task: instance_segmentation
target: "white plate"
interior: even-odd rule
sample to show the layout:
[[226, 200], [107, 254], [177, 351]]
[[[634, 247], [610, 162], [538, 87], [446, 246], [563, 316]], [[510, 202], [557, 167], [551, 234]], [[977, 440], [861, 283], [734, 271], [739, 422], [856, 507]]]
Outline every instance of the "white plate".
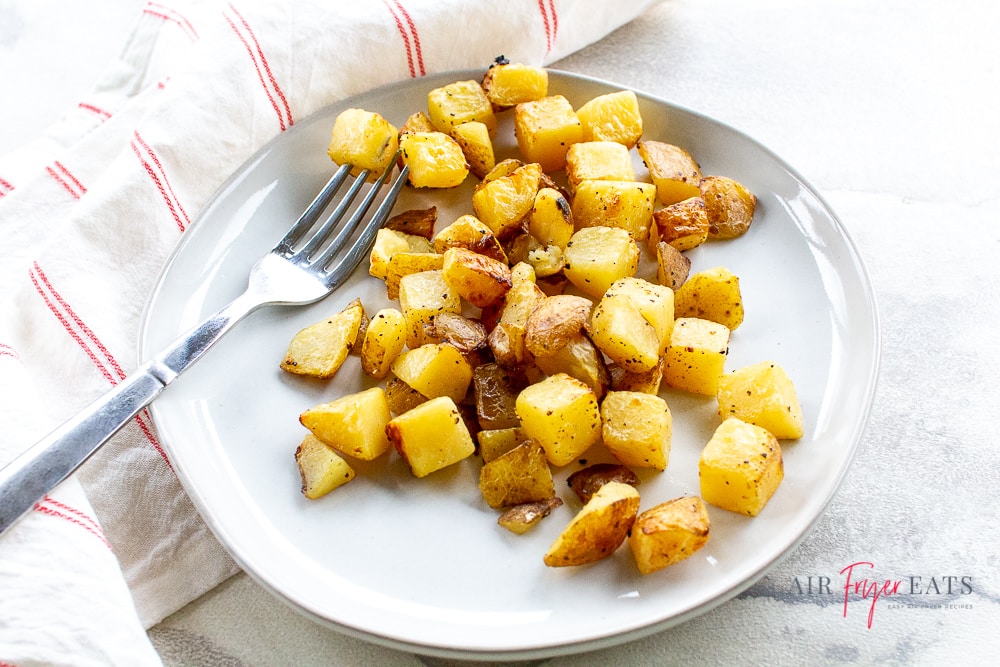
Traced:
[[[529, 535], [516, 536], [499, 527], [475, 488], [479, 465], [472, 458], [423, 480], [415, 479], [395, 453], [380, 462], [360, 465], [357, 479], [317, 502], [303, 499], [293, 453], [304, 432], [296, 419], [303, 409], [367, 385], [353, 356], [329, 384], [283, 374], [277, 366], [293, 333], [361, 296], [370, 312], [384, 304], [384, 289], [360, 267], [348, 285], [326, 300], [306, 308], [273, 308], [257, 311], [157, 400], [152, 409], [154, 421], [183, 485], [217, 537], [249, 574], [304, 614], [341, 631], [389, 646], [442, 657], [528, 659], [587, 650], [634, 639], [698, 615], [743, 591], [800, 542], [831, 500], [856, 450], [872, 401], [879, 347], [876, 309], [864, 265], [841, 222], [804, 179], [763, 146], [725, 125], [658, 99], [640, 94], [646, 137], [685, 146], [708, 173], [736, 177], [759, 196], [759, 209], [750, 232], [737, 240], [707, 244], [691, 252], [692, 271], [723, 264], [741, 277], [747, 321], [732, 336], [728, 370], [763, 360], [777, 360], [795, 381], [807, 424], [803, 439], [784, 443], [786, 479], [762, 514], [753, 520], [711, 507], [712, 535], [707, 546], [685, 562], [646, 577], [639, 576], [626, 546], [605, 561], [581, 568], [544, 567], [541, 556], [578, 506], [562, 481], [575, 464], [558, 473], [558, 490], [567, 502]], [[438, 75], [375, 91], [324, 109], [278, 136], [228, 181], [184, 237], [164, 270], [143, 318], [139, 353], [144, 359], [241, 292], [251, 264], [277, 241], [333, 169], [325, 151], [334, 118], [346, 106], [379, 111], [397, 125], [425, 104], [429, 89], [479, 72]], [[675, 418], [668, 471], [642, 475], [643, 508], [697, 489], [697, 456], [717, 423], [715, 400], [664, 392]], [[399, 209], [437, 204], [443, 225], [469, 210], [472, 177], [457, 193], [407, 191]], [[618, 85], [552, 71], [549, 92], [564, 94], [575, 106]], [[499, 131], [509, 155], [513, 143], [508, 112]]]

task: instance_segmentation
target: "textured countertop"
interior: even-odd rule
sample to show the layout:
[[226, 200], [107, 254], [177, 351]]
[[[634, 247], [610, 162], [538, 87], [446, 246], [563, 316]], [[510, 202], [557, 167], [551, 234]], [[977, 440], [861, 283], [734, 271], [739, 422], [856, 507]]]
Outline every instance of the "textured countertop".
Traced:
[[[987, 1], [944, 4], [918, 0], [788, 2], [784, 0], [669, 0], [609, 37], [553, 65], [558, 68], [612, 80], [704, 113], [751, 135], [794, 166], [821, 191], [855, 239], [873, 280], [882, 326], [882, 357], [875, 403], [854, 464], [828, 510], [798, 548], [746, 593], [689, 622], [641, 640], [601, 651], [543, 661], [545, 665], [798, 664], [993, 664], [1000, 649], [1000, 605], [997, 436], [994, 427], [1000, 370], [995, 334], [1000, 326], [1000, 227], [995, 213], [1000, 195], [1000, 105], [996, 98], [1000, 59], [1000, 6]], [[167, 665], [420, 665], [417, 657], [341, 636], [298, 616], [241, 574], [151, 629], [151, 637]], [[140, 3], [84, 2], [64, 31], [33, 35], [31, 14], [53, 3], [0, 4], [0, 88], [27, 93], [0, 125], [0, 151], [7, 151], [54, 119], [61, 108], [89, 85]], [[893, 595], [871, 602], [843, 604], [844, 569], [862, 562], [872, 580], [902, 582]]]

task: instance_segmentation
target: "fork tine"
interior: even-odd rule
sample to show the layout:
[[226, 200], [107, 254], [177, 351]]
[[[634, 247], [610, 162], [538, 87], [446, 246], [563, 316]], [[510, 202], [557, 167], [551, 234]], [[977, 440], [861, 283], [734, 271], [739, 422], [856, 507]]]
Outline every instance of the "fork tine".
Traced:
[[[328, 238], [335, 229], [350, 207], [366, 182], [371, 170], [365, 169], [359, 173], [344, 196], [338, 201], [335, 208], [318, 229], [309, 239], [304, 246], [294, 253], [291, 258], [294, 261], [310, 260], [317, 250]], [[362, 201], [361, 207], [365, 202], [371, 199], [371, 190], [368, 197]], [[337, 240], [342, 236], [338, 233]]]
[[291, 253], [292, 249], [301, 239], [305, 232], [309, 230], [328, 205], [345, 180], [351, 169], [351, 165], [345, 164], [340, 167], [327, 182], [296, 222], [274, 248], [273, 252], [288, 257]]
[[[408, 165], [404, 165], [391, 184], [387, 194], [359, 236], [357, 240], [338, 262], [328, 272], [327, 283], [332, 286], [339, 284], [354, 270], [357, 265], [369, 252], [378, 230], [382, 227], [394, 207], [400, 191], [407, 179], [409, 170]], [[324, 267], [332, 260], [343, 244], [331, 245], [316, 262]], [[352, 220], [349, 226], [354, 229], [364, 214]], [[382, 175], [380, 186], [391, 171], [391, 167]]]
[[[387, 167], [379, 176], [348, 220], [340, 226], [336, 234], [325, 250], [313, 260], [313, 265], [325, 268], [336, 255], [341, 252], [348, 240], [355, 232], [374, 202], [381, 192], [382, 187], [386, 182], [391, 174], [399, 156], [398, 151]], [[402, 184], [398, 175], [378, 212], [388, 213], [394, 203]], [[368, 226], [381, 226], [384, 220], [377, 220], [377, 214], [369, 221]], [[404, 166], [402, 173], [408, 173], [408, 169]], [[363, 244], [363, 240], [359, 240], [357, 244]], [[388, 207], [384, 206], [388, 201]]]

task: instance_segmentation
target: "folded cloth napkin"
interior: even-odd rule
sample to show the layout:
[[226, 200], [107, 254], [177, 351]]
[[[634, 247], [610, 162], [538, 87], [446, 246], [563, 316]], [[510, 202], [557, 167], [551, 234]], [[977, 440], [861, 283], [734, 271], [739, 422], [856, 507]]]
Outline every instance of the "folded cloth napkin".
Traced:
[[[365, 0], [351, 2], [237, 0], [147, 2], [120, 54], [90, 93], [42, 137], [0, 160], [0, 351], [0, 465], [125, 377], [136, 365], [136, 336], [141, 312], [165, 258], [214, 192], [234, 170], [266, 142], [330, 102], [380, 85], [453, 69], [486, 66], [498, 55], [529, 64], [548, 64], [596, 40], [643, 12], [657, 0]], [[230, 576], [238, 569], [204, 524], [181, 488], [148, 414], [142, 412], [76, 474], [36, 504], [33, 511], [0, 538], [0, 665], [159, 664], [144, 630]]]

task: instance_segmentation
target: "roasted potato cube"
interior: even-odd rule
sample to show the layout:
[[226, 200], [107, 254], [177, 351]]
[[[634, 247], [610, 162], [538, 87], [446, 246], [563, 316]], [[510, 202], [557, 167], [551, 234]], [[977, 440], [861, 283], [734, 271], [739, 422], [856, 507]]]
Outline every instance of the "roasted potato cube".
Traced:
[[481, 180], [485, 183], [511, 174], [517, 169], [524, 166], [524, 162], [515, 158], [506, 158], [497, 163]]
[[495, 165], [495, 154], [489, 130], [484, 123], [477, 121], [471, 121], [456, 126], [451, 133], [452, 137], [457, 141], [465, 156], [471, 172], [480, 179], [486, 175]]
[[430, 132], [437, 131], [430, 119], [424, 111], [417, 111], [409, 116], [400, 128], [400, 137], [404, 134], [418, 132]]
[[739, 278], [727, 269], [720, 266], [698, 272], [691, 275], [688, 279], [676, 292], [674, 302], [676, 317], [695, 317], [709, 320], [723, 324], [732, 331], [738, 328], [744, 319], [744, 307], [740, 289]]
[[627, 372], [621, 365], [615, 363], [608, 364], [609, 388], [615, 391], [632, 391], [658, 395], [662, 379], [664, 362], [661, 356], [660, 363], [654, 368], [649, 371], [638, 373]]
[[548, 87], [548, 73], [545, 68], [510, 62], [502, 59], [490, 66], [485, 74], [481, 84], [495, 111], [499, 111], [511, 108], [520, 103], [541, 99], [547, 95]]
[[586, 384], [592, 389], [599, 400], [603, 397], [610, 383], [610, 377], [604, 361], [604, 355], [584, 332], [579, 332], [563, 346], [548, 355], [534, 358], [535, 363], [539, 370], [548, 375], [563, 373], [575, 378]]
[[399, 355], [391, 367], [392, 373], [412, 388], [428, 398], [447, 396], [457, 403], [465, 397], [472, 379], [473, 371], [465, 357], [454, 347], [446, 343], [427, 343], [416, 348], [405, 351]]
[[476, 435], [479, 446], [479, 452], [485, 464], [492, 461], [525, 442], [529, 439], [521, 427], [509, 427], [507, 428], [479, 430]]
[[705, 176], [700, 183], [701, 196], [704, 200], [709, 224], [708, 236], [714, 239], [733, 239], [747, 232], [751, 225], [757, 201], [756, 196], [742, 184], [728, 177], [716, 176]]
[[564, 466], [582, 454], [600, 439], [601, 427], [598, 400], [593, 390], [586, 384], [566, 374], [555, 374], [523, 389], [516, 399], [516, 410], [522, 427], [527, 435], [542, 446], [550, 463], [557, 466]]
[[394, 415], [402, 414], [415, 407], [425, 402], [429, 399], [419, 392], [408, 385], [402, 380], [390, 374], [386, 380], [385, 390], [386, 398], [390, 411]]
[[442, 277], [460, 296], [476, 306], [481, 308], [489, 306], [499, 301], [512, 287], [511, 271], [507, 264], [461, 247], [447, 248], [443, 256]]
[[382, 387], [376, 387], [343, 396], [332, 401], [309, 408], [300, 414], [299, 421], [320, 440], [340, 453], [368, 462], [382, 455], [390, 447], [384, 431], [391, 417], [388, 401]]
[[636, 277], [627, 277], [616, 281], [609, 288], [606, 295], [627, 295], [641, 314], [653, 327], [660, 342], [660, 352], [666, 349], [673, 328], [675, 295], [671, 289], [662, 285], [658, 285]]
[[475, 188], [472, 199], [473, 210], [477, 218], [487, 225], [498, 239], [506, 239], [515, 233], [530, 214], [541, 182], [542, 168], [538, 163], [530, 163], [516, 168], [510, 174], [482, 182]]
[[530, 357], [526, 349], [524, 339], [527, 320], [534, 307], [546, 296], [534, 282], [534, 270], [528, 264], [517, 264], [512, 269], [512, 287], [504, 297], [503, 304], [497, 324], [490, 333], [488, 341], [498, 363], [506, 367], [513, 367], [525, 363]]
[[532, 310], [525, 324], [525, 345], [529, 353], [536, 358], [550, 356], [568, 344], [572, 339], [577, 337], [585, 328], [589, 319], [593, 304], [588, 298], [572, 295], [557, 295], [543, 297]]
[[704, 200], [700, 197], [692, 197], [654, 211], [652, 218], [650, 240], [654, 242], [658, 240], [669, 244], [681, 252], [697, 247], [706, 241], [709, 235], [709, 220]]
[[404, 162], [409, 166], [408, 182], [416, 188], [450, 188], [460, 185], [468, 175], [469, 167], [462, 149], [456, 140], [448, 134], [441, 132], [415, 132], [402, 135], [400, 146]]
[[633, 470], [623, 465], [611, 463], [596, 463], [576, 471], [567, 477], [567, 484], [571, 489], [585, 505], [601, 487], [610, 482], [614, 481], [634, 486], [638, 486], [640, 480]]
[[524, 379], [495, 363], [488, 363], [475, 367], [473, 374], [473, 388], [477, 414], [481, 428], [488, 430], [512, 428], [519, 425], [516, 409], [516, 397], [526, 384]]
[[657, 266], [657, 282], [675, 291], [686, 281], [690, 271], [691, 260], [675, 247], [661, 240], [655, 247], [655, 251]]
[[608, 227], [586, 227], [574, 233], [564, 252], [564, 273], [571, 283], [585, 294], [594, 298], [600, 298], [615, 281], [625, 277], [634, 276], [638, 267], [640, 252], [635, 239], [625, 229]]
[[384, 228], [423, 238], [428, 240], [432, 238], [437, 219], [437, 206], [431, 206], [425, 209], [411, 209], [392, 216], [385, 224]]
[[444, 279], [440, 270], [433, 270], [409, 274], [401, 277], [399, 289], [399, 303], [408, 327], [407, 347], [415, 348], [427, 341], [425, 327], [437, 313], [444, 312], [461, 313], [461, 297]]
[[705, 505], [701, 498], [696, 496], [686, 496], [662, 503], [640, 513], [636, 519], [629, 536], [629, 546], [640, 574], [649, 574], [686, 559], [705, 545], [710, 537], [710, 519]]
[[574, 191], [579, 183], [589, 180], [634, 181], [635, 174], [628, 148], [620, 143], [612, 141], [586, 141], [569, 146], [566, 157], [565, 171], [570, 191]]
[[675, 322], [670, 343], [664, 355], [665, 362], [663, 380], [669, 386], [694, 393], [710, 396], [716, 396], [720, 376], [723, 372], [729, 343], [730, 331], [725, 325], [698, 318], [678, 318]]
[[399, 300], [399, 289], [402, 278], [407, 275], [428, 271], [442, 270], [444, 262], [444, 256], [435, 252], [413, 252], [407, 251], [393, 254], [388, 261], [385, 278], [386, 295], [389, 300]]
[[613, 391], [607, 393], [601, 404], [602, 430], [603, 443], [613, 456], [627, 466], [650, 468], [661, 471], [668, 465], [672, 434], [672, 416], [666, 401], [658, 396], [639, 392]]
[[486, 327], [478, 320], [449, 312], [443, 312], [434, 316], [429, 324], [425, 327], [428, 337], [434, 340], [449, 344], [457, 349], [469, 362], [474, 367], [479, 366], [488, 349]]
[[574, 223], [577, 229], [588, 227], [601, 226], [625, 229], [637, 241], [644, 241], [649, 237], [655, 201], [655, 187], [647, 183], [631, 181], [587, 180], [577, 184], [571, 203], [571, 207]]
[[375, 313], [371, 319], [365, 333], [361, 348], [361, 364], [364, 372], [377, 379], [383, 379], [388, 375], [391, 365], [403, 350], [405, 346], [407, 335], [406, 323], [403, 314], [395, 308], [384, 308]]
[[657, 141], [638, 141], [637, 151], [649, 171], [650, 177], [656, 187], [658, 200], [666, 206], [693, 197], [699, 196], [702, 173], [699, 165], [687, 151], [675, 145]]
[[370, 259], [369, 273], [374, 277], [382, 279], [386, 278], [389, 261], [395, 254], [403, 252], [429, 252], [433, 248], [425, 237], [386, 228], [377, 230], [375, 241], [370, 252]]
[[720, 377], [717, 395], [719, 405], [718, 412], [721, 418], [735, 417], [765, 429], [779, 439], [797, 439], [803, 435], [803, 419], [801, 409], [793, 383], [783, 368], [774, 362], [766, 361], [744, 367]]
[[436, 130], [447, 134], [461, 124], [475, 121], [483, 123], [491, 134], [496, 132], [497, 122], [492, 106], [479, 81], [467, 80], [469, 81], [457, 81], [432, 90], [428, 94], [428, 116]]
[[364, 309], [360, 300], [356, 298], [342, 311], [322, 321], [304, 328], [296, 333], [290, 342], [286, 353], [280, 364], [280, 368], [290, 373], [322, 379], [328, 379], [334, 376], [348, 356], [351, 347], [356, 340], [364, 315]]
[[518, 104], [514, 111], [515, 136], [520, 152], [528, 162], [539, 163], [545, 172], [560, 171], [565, 165], [567, 151], [570, 146], [583, 140], [583, 131], [580, 120], [569, 101], [563, 95], [551, 95], [537, 100]]
[[526, 235], [529, 241], [527, 255], [525, 261], [534, 268], [537, 278], [547, 278], [560, 274], [564, 265], [563, 250], [557, 245], [541, 246], [531, 235]]
[[497, 260], [501, 262], [507, 263], [507, 257], [500, 242], [490, 227], [471, 214], [466, 214], [457, 218], [454, 222], [440, 230], [433, 238], [433, 246], [435, 251], [443, 254], [449, 247], [461, 247]]
[[657, 331], [642, 314], [631, 297], [625, 294], [606, 294], [594, 308], [588, 327], [588, 332], [595, 345], [606, 355], [626, 370], [633, 373], [645, 373], [657, 367], [660, 359], [661, 345]]
[[705, 502], [727, 510], [750, 516], [757, 516], [771, 498], [783, 479], [783, 461], [779, 442], [769, 431], [731, 416], [724, 420], [717, 428], [712, 437], [702, 451], [699, 461], [700, 493]]
[[552, 544], [543, 559], [545, 564], [552, 567], [576, 566], [598, 561], [611, 555], [625, 540], [636, 519], [640, 500], [638, 491], [631, 485], [613, 481], [603, 485], [581, 509]]
[[352, 175], [357, 176], [366, 168], [371, 171], [369, 179], [374, 180], [387, 168], [393, 159], [398, 148], [398, 129], [377, 113], [354, 108], [343, 110], [335, 119], [328, 151], [329, 156], [337, 165], [352, 164]]
[[636, 94], [628, 89], [597, 96], [579, 107], [576, 112], [582, 127], [583, 141], [612, 141], [620, 143], [631, 149], [638, 141], [642, 135], [643, 123]]
[[386, 427], [386, 433], [393, 446], [409, 465], [413, 474], [419, 479], [473, 455], [475, 448], [472, 437], [460, 411], [452, 399], [445, 395], [429, 400], [390, 420]]
[[568, 201], [559, 190], [549, 187], [541, 187], [536, 195], [528, 220], [528, 231], [542, 246], [555, 246], [564, 250], [575, 229], [573, 220], [571, 207]]
[[542, 501], [521, 504], [510, 508], [502, 513], [498, 518], [498, 524], [516, 534], [524, 534], [536, 525], [544, 518], [550, 514], [552, 510], [562, 505], [562, 501], [557, 495]]
[[316, 499], [325, 495], [334, 489], [352, 480], [356, 474], [348, 462], [327, 445], [310, 433], [305, 437], [295, 451], [295, 459], [301, 476], [301, 491], [306, 498]]
[[542, 501], [555, 496], [555, 489], [550, 467], [544, 452], [538, 443], [529, 440], [481, 466], [478, 486], [485, 502], [494, 509], [505, 508], [524, 503]]

